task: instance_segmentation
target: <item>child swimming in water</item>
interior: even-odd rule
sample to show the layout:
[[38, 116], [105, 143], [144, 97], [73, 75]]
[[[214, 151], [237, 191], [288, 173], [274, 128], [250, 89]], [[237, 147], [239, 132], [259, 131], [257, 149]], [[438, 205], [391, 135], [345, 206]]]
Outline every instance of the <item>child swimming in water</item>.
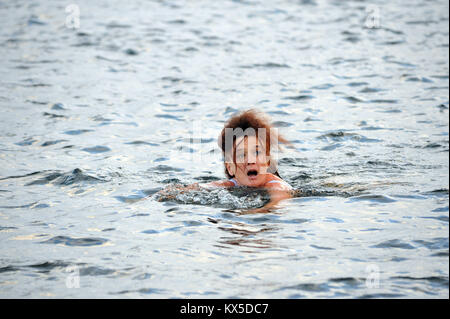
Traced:
[[250, 109], [239, 113], [230, 118], [225, 124], [218, 139], [218, 144], [222, 151], [224, 159], [224, 165], [225, 173], [228, 179], [226, 180], [200, 184], [196, 183], [180, 189], [182, 191], [193, 189], [219, 187], [233, 187], [240, 186], [262, 188], [266, 189], [269, 193], [271, 198], [270, 202], [263, 207], [259, 209], [252, 210], [251, 213], [262, 212], [267, 212], [272, 207], [276, 205], [282, 199], [290, 198], [292, 188], [288, 183], [281, 179], [278, 173], [276, 162], [270, 151], [280, 148], [279, 143], [290, 144], [285, 138], [278, 134], [271, 124], [269, 118], [263, 113], [254, 109]]
[[259, 187], [282, 190], [292, 190], [291, 186], [281, 179], [277, 171], [275, 160], [271, 155], [271, 150], [277, 147], [279, 142], [288, 143], [282, 136], [278, 135], [270, 123], [269, 118], [263, 113], [253, 109], [241, 112], [229, 119], [225, 125], [219, 137], [218, 143], [224, 156], [225, 173], [229, 180], [209, 183], [209, 185], [216, 186], [231, 187], [236, 186]]

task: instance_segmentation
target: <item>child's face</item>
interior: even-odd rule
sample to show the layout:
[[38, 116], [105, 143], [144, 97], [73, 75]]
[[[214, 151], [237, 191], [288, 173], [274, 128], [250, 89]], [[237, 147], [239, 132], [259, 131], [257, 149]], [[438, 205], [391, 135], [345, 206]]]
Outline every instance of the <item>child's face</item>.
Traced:
[[236, 161], [233, 168], [235, 177], [239, 184], [252, 187], [259, 187], [265, 185], [267, 171], [269, 164], [269, 160], [266, 154], [266, 146], [262, 144], [256, 136], [246, 136], [243, 138], [237, 139], [236, 142], [235, 151]]

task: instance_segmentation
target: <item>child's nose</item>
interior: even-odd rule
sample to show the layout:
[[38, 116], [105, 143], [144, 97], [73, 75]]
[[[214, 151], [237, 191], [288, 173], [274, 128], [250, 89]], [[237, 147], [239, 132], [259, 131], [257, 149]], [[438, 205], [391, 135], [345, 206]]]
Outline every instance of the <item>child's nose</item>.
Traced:
[[256, 156], [253, 154], [249, 154], [247, 157], [247, 164], [252, 164], [256, 163]]

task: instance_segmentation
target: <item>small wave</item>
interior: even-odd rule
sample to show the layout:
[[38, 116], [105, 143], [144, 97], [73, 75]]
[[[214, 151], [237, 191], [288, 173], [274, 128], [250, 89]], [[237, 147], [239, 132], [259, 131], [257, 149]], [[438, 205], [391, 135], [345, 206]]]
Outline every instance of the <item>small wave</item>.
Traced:
[[44, 185], [50, 183], [57, 185], [64, 185], [64, 186], [81, 183], [86, 182], [92, 183], [93, 182], [106, 182], [103, 179], [85, 174], [81, 169], [77, 168], [72, 171], [68, 173], [61, 173], [55, 172], [51, 173], [44, 177], [36, 180], [29, 183], [25, 184], [25, 186], [38, 185]]
[[269, 62], [267, 63], [257, 64], [247, 65], [239, 66], [242, 68], [290, 68], [290, 66], [286, 64], [275, 63], [273, 62]]
[[103, 238], [89, 238], [91, 237], [83, 238], [74, 238], [66, 236], [57, 236], [42, 242], [40, 243], [45, 244], [62, 244], [66, 246], [91, 246], [102, 245], [107, 242], [108, 242], [108, 240]]
[[51, 113], [45, 112], [43, 112], [43, 115], [48, 117], [51, 118], [68, 118], [67, 116], [58, 114]]
[[150, 172], [155, 173], [159, 173], [164, 174], [168, 172], [180, 172], [185, 170], [181, 168], [171, 167], [173, 166], [164, 165], [160, 164], [162, 165], [158, 165], [147, 170]]
[[130, 195], [128, 196], [115, 196], [116, 199], [124, 203], [128, 203], [131, 204], [139, 201], [145, 198], [139, 195]]
[[156, 194], [159, 190], [160, 192], [161, 188], [153, 188], [151, 189], [141, 190], [134, 194], [126, 196], [115, 196], [114, 198], [124, 203], [128, 203], [131, 204], [142, 200], [145, 199], [150, 196]]
[[31, 137], [29, 138], [27, 138], [22, 141], [15, 143], [15, 145], [22, 146], [28, 146], [33, 145], [36, 141], [37, 143], [37, 140]]
[[60, 269], [65, 268], [73, 264], [66, 262], [58, 260], [55, 261], [47, 261], [39, 263], [37, 263], [29, 265], [10, 265], [3, 267], [0, 268], [0, 273], [6, 272], [10, 272], [23, 271], [29, 269], [31, 269], [39, 272], [40, 273], [48, 273], [54, 269]]
[[334, 144], [326, 146], [321, 148], [320, 150], [325, 151], [331, 151], [343, 146], [342, 144], [338, 143], [334, 143]]
[[56, 103], [50, 108], [53, 110], [57, 110], [62, 111], [67, 110], [64, 106], [64, 104], [60, 103]]
[[184, 119], [178, 116], [167, 114], [157, 114], [155, 115], [154, 116], [154, 117], [167, 119], [171, 120], [184, 121]]
[[19, 267], [8, 265], [9, 266], [0, 267], [0, 275], [1, 273], [12, 272], [19, 271], [20, 269]]
[[113, 21], [109, 23], [104, 26], [108, 29], [127, 29], [132, 27], [131, 25], [127, 24], [123, 24]]
[[294, 125], [294, 124], [289, 122], [283, 121], [276, 121], [272, 123], [274, 127], [289, 127]]
[[80, 135], [88, 132], [92, 132], [94, 130], [88, 129], [78, 129], [74, 130], [69, 130], [64, 132], [64, 134], [71, 135]]
[[94, 154], [102, 153], [107, 152], [112, 150], [108, 147], [104, 146], [95, 146], [91, 147], [83, 148], [82, 150], [89, 153]]
[[326, 284], [306, 283], [303, 283], [299, 284], [290, 286], [286, 286], [279, 289], [276, 291], [283, 290], [299, 290], [309, 292], [324, 292], [329, 291], [330, 287]]
[[110, 294], [117, 295], [123, 295], [133, 293], [135, 293], [147, 295], [156, 294], [158, 295], [163, 294], [168, 292], [169, 291], [165, 289], [151, 288], [140, 288], [142, 289], [132, 290], [125, 290], [117, 292], [115, 292]]
[[42, 171], [37, 171], [35, 172], [30, 173], [23, 175], [16, 175], [4, 177], [0, 178], [0, 182], [1, 180], [14, 179], [21, 178], [31, 176], [42, 173]]
[[356, 87], [370, 84], [367, 82], [360, 81], [358, 82], [350, 82], [345, 85], [352, 87]]
[[416, 82], [429, 83], [433, 83], [433, 81], [432, 80], [425, 77], [412, 76], [408, 76], [405, 81], [410, 82]]
[[377, 93], [383, 91], [384, 91], [384, 89], [376, 88], [367, 87], [359, 91], [359, 93]]
[[10, 231], [15, 229], [19, 229], [16, 227], [4, 226], [0, 226], [0, 232], [5, 231]]
[[428, 216], [422, 217], [420, 218], [429, 219], [434, 219], [440, 221], [449, 223], [447, 222], [449, 222], [449, 218], [450, 217], [442, 215], [444, 216]]
[[414, 243], [425, 247], [431, 250], [438, 250], [447, 248], [448, 250], [449, 246], [449, 238], [435, 238], [431, 240], [433, 241], [417, 240], [412, 241], [414, 242]]
[[80, 268], [79, 272], [80, 276], [96, 276], [109, 275], [117, 272], [115, 271], [117, 270], [112, 269], [95, 266], [87, 266], [89, 267], [84, 267]]
[[378, 203], [389, 203], [396, 202], [396, 200], [392, 198], [385, 195], [363, 195], [359, 196], [352, 197], [348, 200], [351, 202], [356, 201], [370, 201]]
[[377, 298], [381, 299], [398, 298], [404, 297], [406, 296], [402, 294], [388, 293], [379, 293], [377, 294], [364, 294], [364, 295], [357, 297], [360, 299], [373, 299]]
[[351, 103], [361, 103], [366, 102], [362, 99], [357, 97], [351, 96], [345, 96], [342, 98]]
[[316, 85], [310, 88], [310, 89], [317, 90], [326, 90], [330, 88], [334, 87], [334, 85], [329, 83], [323, 83], [325, 84]]
[[405, 243], [401, 241], [398, 239], [394, 239], [392, 240], [385, 241], [376, 245], [372, 246], [374, 248], [395, 248], [411, 250], [417, 248], [407, 243]]
[[124, 50], [124, 53], [131, 56], [135, 56], [139, 54], [139, 51], [135, 49], [131, 48], [127, 48], [129, 49]]
[[425, 195], [439, 196], [447, 196], [447, 198], [449, 194], [449, 190], [447, 188], [443, 188], [441, 189], [437, 189], [430, 191], [422, 193], [420, 194]]
[[0, 206], [0, 208], [14, 209], [19, 208], [30, 208], [37, 204], [39, 202], [33, 202], [29, 204], [19, 205], [4, 206]]
[[27, 22], [28, 26], [36, 25], [41, 26], [47, 25], [47, 23], [43, 21], [38, 17], [35, 15], [31, 15]]
[[361, 285], [365, 282], [365, 280], [357, 278], [351, 277], [339, 277], [337, 278], [333, 278], [329, 279], [329, 282], [339, 284], [343, 284], [346, 286], [355, 287]]
[[315, 98], [313, 95], [298, 95], [296, 96], [292, 96], [284, 97], [283, 99], [293, 100], [298, 101], [308, 101]]
[[379, 142], [382, 140], [368, 138], [362, 135], [355, 133], [346, 132], [342, 131], [334, 131], [319, 136], [316, 138], [328, 141], [343, 142], [341, 141], [351, 140], [365, 143], [366, 142]]
[[312, 244], [311, 246], [310, 244], [310, 247], [321, 250], [335, 250], [335, 248], [320, 246]]
[[57, 144], [62, 142], [66, 142], [68, 140], [60, 139], [62, 140], [57, 140], [47, 141], [41, 144], [42, 147], [45, 147]]
[[393, 104], [398, 103], [398, 100], [390, 99], [375, 99], [367, 101], [370, 103], [385, 104]]
[[29, 267], [38, 270], [41, 272], [47, 273], [56, 268], [65, 268], [71, 265], [72, 264], [62, 261], [54, 261], [52, 262], [48, 261], [44, 261], [46, 262], [35, 264], [33, 264], [26, 267]]
[[418, 281], [423, 281], [433, 285], [436, 285], [449, 288], [448, 287], [449, 283], [448, 277], [438, 276], [421, 277], [403, 276], [395, 276], [390, 278], [390, 279], [395, 280]]
[[128, 142], [123, 144], [134, 145], [142, 145], [155, 146], [159, 146], [159, 144], [157, 143], [147, 142], [139, 140], [135, 140], [137, 141]]

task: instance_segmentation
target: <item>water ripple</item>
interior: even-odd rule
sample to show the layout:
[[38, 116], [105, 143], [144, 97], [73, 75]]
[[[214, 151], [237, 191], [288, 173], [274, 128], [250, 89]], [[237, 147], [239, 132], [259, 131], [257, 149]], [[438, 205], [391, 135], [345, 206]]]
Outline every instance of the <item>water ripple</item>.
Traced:
[[42, 242], [40, 243], [45, 244], [61, 244], [67, 246], [96, 246], [105, 244], [109, 240], [102, 238], [92, 238], [88, 237], [84, 238], [75, 238], [67, 236], [56, 236], [52, 238]]
[[411, 245], [412, 244], [405, 243], [398, 239], [394, 239], [392, 240], [388, 240], [373, 246], [371, 247], [378, 248], [395, 248], [411, 250], [417, 248]]

